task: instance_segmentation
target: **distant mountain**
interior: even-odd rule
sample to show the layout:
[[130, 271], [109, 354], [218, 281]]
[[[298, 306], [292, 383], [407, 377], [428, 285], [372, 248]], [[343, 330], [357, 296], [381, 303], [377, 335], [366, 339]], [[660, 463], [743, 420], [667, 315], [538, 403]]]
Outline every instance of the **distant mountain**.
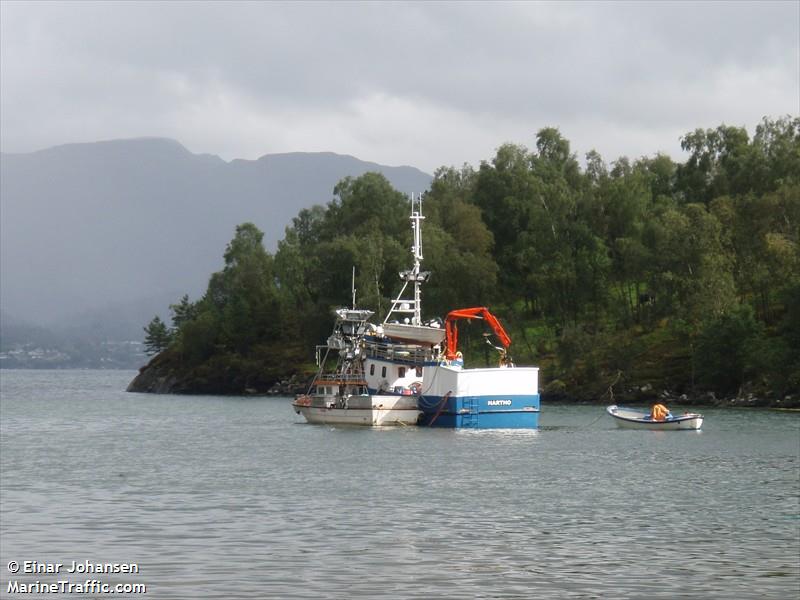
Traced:
[[87, 332], [113, 339], [141, 339], [141, 328], [158, 310], [165, 317], [168, 304], [187, 292], [194, 300], [205, 288], [209, 274], [221, 268], [224, 249], [238, 223], [253, 221], [265, 234], [265, 246], [272, 252], [293, 217], [303, 208], [331, 201], [335, 184], [343, 178], [373, 171], [383, 173], [396, 189], [406, 193], [425, 191], [432, 177], [412, 167], [390, 167], [331, 153], [297, 153], [266, 155], [257, 160], [234, 160], [229, 163], [215, 156], [193, 154], [175, 140], [147, 138], [59, 146], [29, 154], [0, 154], [0, 300], [6, 325], [3, 335], [21, 330], [7, 325], [16, 322]]

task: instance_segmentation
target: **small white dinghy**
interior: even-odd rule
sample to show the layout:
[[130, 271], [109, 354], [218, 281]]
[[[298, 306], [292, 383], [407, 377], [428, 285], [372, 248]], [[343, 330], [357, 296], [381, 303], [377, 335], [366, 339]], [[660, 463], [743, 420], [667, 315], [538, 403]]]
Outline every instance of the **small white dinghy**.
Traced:
[[651, 420], [649, 412], [643, 412], [639, 409], [626, 408], [615, 405], [607, 406], [607, 412], [614, 420], [619, 427], [630, 429], [661, 430], [700, 430], [704, 419], [703, 415], [695, 413], [686, 413], [682, 415], [670, 416], [662, 421]]

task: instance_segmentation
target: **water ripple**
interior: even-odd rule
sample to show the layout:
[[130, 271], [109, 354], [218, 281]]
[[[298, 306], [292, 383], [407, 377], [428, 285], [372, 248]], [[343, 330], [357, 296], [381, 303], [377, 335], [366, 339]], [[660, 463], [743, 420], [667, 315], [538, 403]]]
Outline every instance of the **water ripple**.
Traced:
[[746, 430], [735, 411], [710, 410], [701, 436], [618, 430], [593, 407], [544, 406], [540, 431], [528, 432], [334, 428], [303, 425], [285, 399], [148, 396], [122, 392], [132, 372], [4, 372], [0, 381], [0, 570], [9, 560], [137, 562], [142, 573], [115, 581], [148, 584], [148, 597], [395, 598], [779, 598], [796, 597], [800, 582], [800, 420], [797, 415], [750, 410]]

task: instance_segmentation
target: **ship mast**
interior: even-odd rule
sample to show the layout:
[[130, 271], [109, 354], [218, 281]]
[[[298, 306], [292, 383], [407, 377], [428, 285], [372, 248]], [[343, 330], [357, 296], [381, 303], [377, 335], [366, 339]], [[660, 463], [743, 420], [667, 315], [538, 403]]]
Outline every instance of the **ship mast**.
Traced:
[[[414, 261], [412, 269], [399, 273], [400, 279], [405, 282], [400, 293], [394, 301], [390, 310], [384, 322], [388, 322], [389, 317], [394, 313], [407, 313], [411, 315], [410, 325], [418, 326], [422, 324], [421, 309], [421, 284], [428, 280], [430, 272], [421, 270], [421, 263], [423, 259], [421, 234], [422, 222], [425, 218], [422, 214], [422, 193], [415, 197], [412, 192], [411, 199], [411, 214], [410, 218], [413, 234], [413, 244], [411, 250]], [[414, 289], [413, 299], [403, 299], [403, 295], [409, 283], [413, 283]]]
[[420, 269], [423, 258], [422, 253], [421, 226], [425, 217], [422, 214], [422, 194], [419, 195], [417, 201], [417, 211], [414, 211], [414, 196], [412, 192], [411, 198], [412, 208], [411, 219], [414, 236], [414, 243], [412, 247], [412, 252], [414, 256], [414, 265], [411, 272], [413, 278], [414, 288], [414, 314], [412, 320], [413, 325], [421, 325], [421, 288]]

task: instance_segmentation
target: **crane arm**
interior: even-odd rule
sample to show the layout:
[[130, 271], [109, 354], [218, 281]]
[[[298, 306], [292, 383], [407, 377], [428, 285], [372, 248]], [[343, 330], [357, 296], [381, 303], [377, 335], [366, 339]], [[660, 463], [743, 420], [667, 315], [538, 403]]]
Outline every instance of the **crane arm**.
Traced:
[[455, 357], [457, 349], [458, 333], [457, 327], [455, 321], [459, 319], [484, 319], [490, 326], [499, 339], [504, 348], [508, 348], [511, 343], [510, 338], [497, 318], [489, 312], [488, 308], [482, 307], [475, 307], [455, 310], [448, 313], [445, 323], [446, 335], [446, 357], [451, 360]]

